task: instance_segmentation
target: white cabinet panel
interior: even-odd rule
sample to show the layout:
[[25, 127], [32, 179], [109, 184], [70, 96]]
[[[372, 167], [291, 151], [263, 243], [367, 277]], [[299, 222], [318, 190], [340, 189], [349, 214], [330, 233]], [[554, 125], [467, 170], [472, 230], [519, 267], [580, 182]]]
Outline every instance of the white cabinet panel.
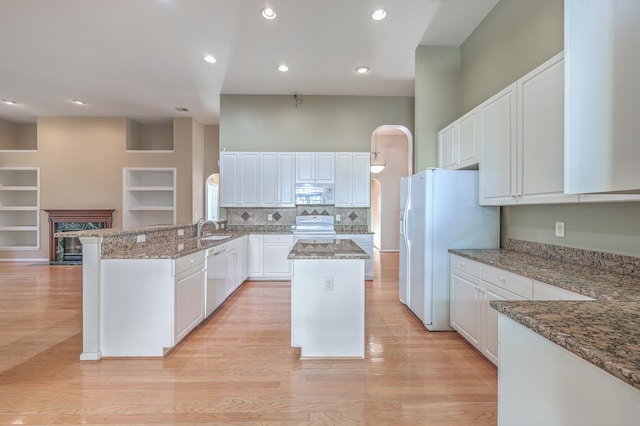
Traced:
[[456, 136], [456, 121], [440, 131], [438, 136], [439, 150], [439, 167], [446, 169], [456, 169], [456, 149], [457, 145]]
[[533, 283], [533, 300], [594, 300], [594, 299], [565, 289], [534, 280]]
[[264, 254], [263, 246], [264, 242], [263, 235], [249, 235], [248, 252], [248, 278], [263, 277], [263, 252]]
[[290, 152], [261, 152], [260, 154], [260, 197], [259, 204], [263, 207], [291, 207], [295, 206], [295, 201], [294, 197], [295, 187], [294, 175], [295, 171], [295, 154]]
[[579, 197], [564, 194], [564, 67], [563, 54], [560, 53], [517, 81], [518, 117], [518, 148], [518, 203], [576, 202]]
[[259, 184], [259, 162], [259, 153], [255, 152], [220, 152], [221, 207], [236, 207], [240, 206], [249, 207], [255, 207], [259, 205], [259, 195], [261, 188]]
[[457, 129], [457, 163], [456, 168], [466, 168], [477, 165], [479, 161], [480, 137], [480, 125], [478, 115], [478, 110], [474, 109], [458, 120]]
[[565, 0], [565, 14], [566, 108], [565, 161], [566, 173], [565, 188], [568, 193], [584, 193], [640, 190], [640, 169], [637, 164], [640, 157], [640, 144], [637, 140], [640, 133], [640, 121], [636, 113], [639, 93], [640, 57], [640, 27], [637, 20], [640, 15], [640, 1]]
[[336, 159], [335, 180], [335, 203], [336, 207], [370, 207], [370, 153], [348, 152], [339, 152], [334, 154]]
[[205, 306], [204, 299], [204, 288], [205, 272], [201, 264], [199, 267], [181, 275], [177, 275], [175, 279], [175, 312], [174, 323], [175, 343], [179, 342], [186, 335], [204, 319], [204, 310]]
[[296, 152], [296, 182], [301, 183], [334, 183], [334, 178], [335, 156], [333, 152]]
[[516, 185], [516, 152], [515, 148], [516, 134], [516, 87], [514, 83], [491, 98], [480, 106], [481, 116], [482, 142], [479, 178], [480, 184], [480, 205], [506, 205], [515, 203]]
[[480, 338], [481, 334], [480, 323], [480, 287], [478, 280], [468, 275], [456, 270], [452, 269], [450, 276], [450, 320], [451, 326], [459, 332], [466, 340], [479, 349], [481, 348]]
[[260, 152], [260, 181], [261, 193], [260, 206], [276, 206], [278, 203], [278, 154], [275, 152]]
[[286, 259], [293, 246], [293, 235], [268, 234], [264, 236], [264, 253], [263, 251], [264, 261], [263, 265], [264, 271], [264, 277], [269, 277], [290, 278], [292, 274], [292, 260]]
[[439, 133], [439, 167], [447, 169], [457, 169], [474, 168], [478, 165], [479, 159], [480, 139], [479, 108], [476, 108], [463, 116], [443, 129]]
[[291, 152], [278, 152], [278, 169], [277, 167], [278, 175], [277, 181], [278, 197], [277, 205], [283, 207], [295, 207], [295, 153]]

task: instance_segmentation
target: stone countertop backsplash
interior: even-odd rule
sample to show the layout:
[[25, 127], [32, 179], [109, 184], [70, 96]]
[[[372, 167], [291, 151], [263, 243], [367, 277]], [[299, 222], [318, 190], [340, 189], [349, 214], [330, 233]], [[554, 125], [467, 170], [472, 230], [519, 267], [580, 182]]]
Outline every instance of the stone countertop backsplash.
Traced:
[[297, 241], [287, 259], [298, 260], [307, 260], [311, 259], [315, 260], [338, 259], [344, 260], [357, 259], [368, 259], [371, 257], [354, 242], [348, 239], [335, 239], [328, 242], [320, 242], [312, 240], [302, 240]]
[[640, 258], [513, 240], [508, 240], [504, 249], [486, 250], [449, 250], [454, 254], [597, 299], [592, 301], [491, 301], [492, 307], [513, 320], [636, 388], [640, 390]]

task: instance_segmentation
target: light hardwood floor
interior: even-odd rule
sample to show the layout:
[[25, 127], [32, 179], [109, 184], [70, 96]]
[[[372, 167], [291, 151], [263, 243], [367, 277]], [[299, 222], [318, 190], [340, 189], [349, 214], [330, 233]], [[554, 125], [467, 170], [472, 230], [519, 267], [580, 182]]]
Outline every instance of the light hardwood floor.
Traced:
[[288, 282], [247, 282], [208, 320], [196, 329], [166, 359], [109, 359], [98, 362], [80, 362], [81, 340], [81, 267], [19, 264], [0, 264], [0, 424], [319, 424], [497, 424], [497, 370], [454, 332], [429, 333], [398, 300], [398, 254], [386, 253], [376, 256], [376, 279], [366, 283], [366, 360], [298, 360], [299, 351], [290, 347], [290, 288]]

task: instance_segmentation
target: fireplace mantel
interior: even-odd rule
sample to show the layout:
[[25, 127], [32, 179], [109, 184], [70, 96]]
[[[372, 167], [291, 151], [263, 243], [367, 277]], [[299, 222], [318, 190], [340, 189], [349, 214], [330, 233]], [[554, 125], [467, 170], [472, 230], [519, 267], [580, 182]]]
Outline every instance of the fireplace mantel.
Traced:
[[104, 223], [105, 228], [112, 228], [112, 215], [115, 209], [45, 209], [49, 216], [49, 258], [52, 262], [56, 261], [56, 239], [54, 235], [56, 231], [56, 224], [62, 222], [76, 222], [80, 223], [95, 222]]

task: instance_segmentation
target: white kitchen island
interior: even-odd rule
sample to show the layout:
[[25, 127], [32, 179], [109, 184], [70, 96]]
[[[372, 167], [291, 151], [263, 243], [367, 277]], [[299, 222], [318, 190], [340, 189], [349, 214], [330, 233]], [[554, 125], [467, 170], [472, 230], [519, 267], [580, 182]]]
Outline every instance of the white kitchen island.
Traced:
[[333, 239], [331, 240], [298, 240], [287, 258], [293, 259], [293, 275], [291, 289], [291, 347], [301, 347], [301, 358], [364, 358], [365, 292], [365, 261], [370, 256], [350, 239]]

